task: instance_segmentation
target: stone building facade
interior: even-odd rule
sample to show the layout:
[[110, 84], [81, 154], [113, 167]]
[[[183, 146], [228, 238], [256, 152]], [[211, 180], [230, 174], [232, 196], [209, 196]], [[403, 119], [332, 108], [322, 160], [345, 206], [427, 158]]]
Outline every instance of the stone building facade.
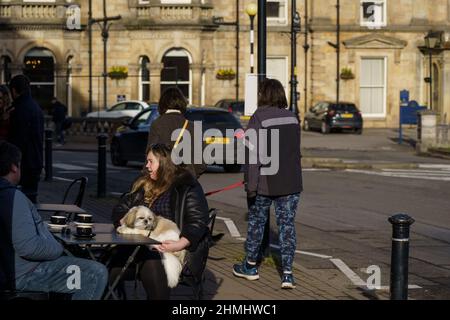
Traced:
[[[114, 66], [127, 67], [128, 78], [117, 80], [107, 77], [107, 105], [111, 106], [119, 99], [158, 101], [161, 92], [167, 86], [178, 85], [188, 97], [192, 105], [213, 105], [222, 98], [243, 99], [245, 92], [245, 76], [250, 70], [250, 45], [249, 41], [250, 21], [245, 9], [252, 0], [107, 0], [106, 11], [108, 17], [120, 15], [121, 19], [110, 22], [107, 50], [107, 71]], [[400, 91], [406, 88], [410, 93], [410, 99], [418, 101], [420, 105], [430, 105], [429, 65], [430, 57], [423, 48], [426, 34], [431, 30], [439, 32], [440, 40], [431, 57], [433, 109], [441, 114], [441, 121], [450, 121], [450, 90], [446, 90], [450, 81], [450, 53], [447, 49], [450, 27], [450, 0], [340, 0], [340, 25], [339, 92], [340, 100], [354, 102], [361, 108], [367, 127], [393, 127], [398, 126]], [[102, 31], [99, 23], [92, 24], [92, 76], [89, 82], [89, 0], [0, 0], [0, 81], [5, 82], [14, 74], [25, 72], [32, 78], [33, 92], [45, 108], [53, 94], [67, 103], [71, 114], [76, 116], [103, 107], [103, 50]], [[297, 0], [297, 9], [302, 18], [303, 32], [298, 37], [298, 91], [301, 95], [299, 106], [301, 114], [317, 102], [325, 100], [335, 101], [337, 93], [337, 51], [330, 44], [337, 44], [337, 0]], [[267, 47], [267, 74], [281, 81], [289, 94], [290, 64], [290, 0], [267, 0], [268, 22]], [[103, 18], [103, 0], [91, 0], [93, 18]], [[231, 68], [237, 76], [225, 80], [217, 78], [218, 71]], [[343, 68], [351, 71], [353, 77], [340, 76]]]

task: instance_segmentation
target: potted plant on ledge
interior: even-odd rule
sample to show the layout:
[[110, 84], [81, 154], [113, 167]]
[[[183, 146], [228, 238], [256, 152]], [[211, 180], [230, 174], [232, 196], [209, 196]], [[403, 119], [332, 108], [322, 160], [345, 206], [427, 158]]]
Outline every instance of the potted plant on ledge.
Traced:
[[236, 75], [236, 73], [234, 70], [230, 69], [219, 69], [217, 72], [216, 77], [217, 79], [222, 80], [231, 80], [235, 79]]
[[343, 68], [341, 72], [340, 76], [342, 80], [350, 80], [355, 79], [355, 76], [350, 68]]
[[117, 80], [126, 79], [128, 76], [128, 68], [124, 66], [115, 66], [111, 67], [108, 73], [108, 76], [112, 79]]

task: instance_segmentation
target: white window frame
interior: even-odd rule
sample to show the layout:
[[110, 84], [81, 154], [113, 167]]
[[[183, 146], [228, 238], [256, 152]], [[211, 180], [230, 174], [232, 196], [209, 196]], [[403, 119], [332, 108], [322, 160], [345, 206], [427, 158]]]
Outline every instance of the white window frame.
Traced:
[[267, 0], [267, 2], [279, 2], [280, 4], [280, 6], [284, 6], [283, 10], [284, 12], [284, 17], [267, 17], [267, 24], [272, 26], [275, 25], [287, 25], [288, 23], [288, 4], [287, 0]]
[[[384, 63], [384, 88], [383, 92], [384, 96], [383, 103], [383, 113], [375, 114], [368, 114], [363, 112], [360, 99], [360, 108], [363, 118], [373, 119], [378, 118], [383, 118], [383, 119], [387, 117], [387, 87], [388, 65], [388, 60], [387, 56], [362, 56], [360, 59], [360, 73], [363, 72], [362, 67], [362, 61], [365, 59], [383, 59]], [[360, 80], [359, 89], [360, 87], [359, 93], [360, 98], [361, 96], [361, 88], [374, 88], [371, 86], [362, 86]]]
[[191, 65], [192, 67], [192, 57], [190, 53], [187, 50], [183, 49], [172, 49], [167, 52], [166, 52], [165, 56], [167, 55], [171, 55], [173, 51], [177, 52], [183, 52], [188, 59], [189, 63], [189, 81], [162, 81], [162, 79], [161, 78], [160, 85], [177, 85], [175, 84], [184, 85], [188, 85], [188, 89], [189, 95], [188, 100], [189, 104], [192, 104], [193, 99], [192, 98], [192, 89], [193, 75]]
[[[147, 81], [143, 81], [142, 78], [142, 61], [144, 58], [145, 57], [148, 59], [148, 63], [150, 64], [150, 59], [146, 56], [141, 56], [139, 59], [139, 78], [138, 83], [139, 89], [138, 87], [139, 92], [138, 96], [140, 101], [144, 101], [143, 98], [143, 87], [144, 85], [148, 85], [150, 90], [151, 90], [151, 78], [150, 69], [149, 72], [149, 80]], [[149, 99], [150, 101], [150, 96]]]
[[[379, 27], [386, 27], [387, 25], [387, 0], [361, 0], [360, 3], [360, 25], [364, 27], [374, 28]], [[384, 20], [380, 21], [365, 21], [364, 19], [363, 4], [367, 2], [374, 2], [376, 6], [377, 5], [381, 5], [383, 6], [382, 11], [382, 17], [384, 17]]]

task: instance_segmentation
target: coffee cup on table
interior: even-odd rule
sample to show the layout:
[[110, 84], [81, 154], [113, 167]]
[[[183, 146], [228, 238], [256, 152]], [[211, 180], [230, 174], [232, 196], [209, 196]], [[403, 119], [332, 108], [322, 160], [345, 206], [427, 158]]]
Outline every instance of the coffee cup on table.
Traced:
[[93, 220], [92, 217], [92, 215], [88, 214], [78, 214], [76, 218], [76, 222], [86, 224], [91, 224]]
[[87, 237], [92, 236], [93, 232], [92, 226], [80, 225], [76, 227], [76, 233], [78, 236], [82, 236]]
[[51, 224], [58, 225], [66, 225], [67, 223], [67, 217], [63, 216], [51, 216], [50, 220], [51, 222]]

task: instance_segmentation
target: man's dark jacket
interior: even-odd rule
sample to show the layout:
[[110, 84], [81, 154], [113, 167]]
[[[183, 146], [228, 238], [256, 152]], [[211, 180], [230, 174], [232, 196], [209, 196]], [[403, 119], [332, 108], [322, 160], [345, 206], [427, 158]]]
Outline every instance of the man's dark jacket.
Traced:
[[53, 122], [57, 123], [62, 122], [65, 120], [67, 112], [67, 109], [65, 105], [58, 101], [56, 101], [53, 105], [52, 116]]
[[30, 93], [25, 93], [15, 99], [12, 106], [14, 108], [11, 114], [10, 123], [10, 129], [8, 141], [17, 146], [22, 151], [22, 161], [21, 165], [22, 171], [40, 171], [43, 167], [43, 150], [44, 128], [44, 117], [41, 108], [33, 99]]

